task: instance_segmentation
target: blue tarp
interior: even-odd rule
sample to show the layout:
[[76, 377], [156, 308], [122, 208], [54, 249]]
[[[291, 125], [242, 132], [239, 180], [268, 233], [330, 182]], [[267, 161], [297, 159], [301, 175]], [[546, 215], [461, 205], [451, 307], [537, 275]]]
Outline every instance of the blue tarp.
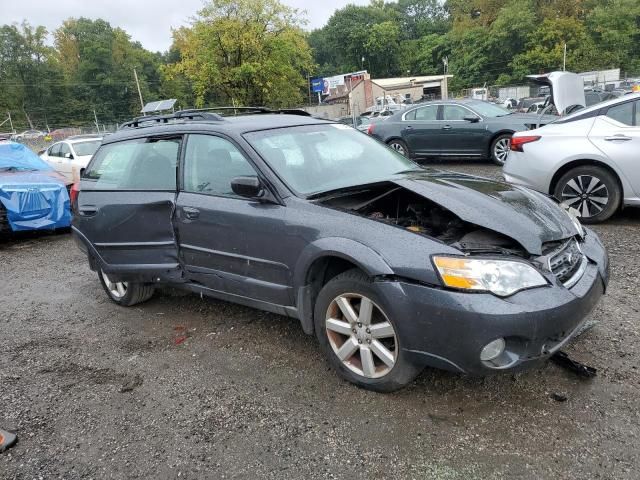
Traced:
[[0, 202], [7, 211], [7, 219], [13, 231], [53, 229], [70, 226], [71, 220], [69, 196], [63, 181], [51, 176], [52, 168], [29, 149], [23, 145], [11, 142], [0, 142]]

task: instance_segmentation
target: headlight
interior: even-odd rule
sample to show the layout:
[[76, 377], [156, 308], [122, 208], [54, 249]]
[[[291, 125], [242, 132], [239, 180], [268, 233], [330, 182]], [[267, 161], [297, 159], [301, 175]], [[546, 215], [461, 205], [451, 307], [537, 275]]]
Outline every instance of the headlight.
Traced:
[[463, 290], [487, 291], [499, 296], [507, 296], [523, 289], [544, 286], [548, 284], [545, 278], [533, 267], [523, 262], [502, 260], [456, 257], [434, 256], [433, 260], [443, 282], [446, 286]]

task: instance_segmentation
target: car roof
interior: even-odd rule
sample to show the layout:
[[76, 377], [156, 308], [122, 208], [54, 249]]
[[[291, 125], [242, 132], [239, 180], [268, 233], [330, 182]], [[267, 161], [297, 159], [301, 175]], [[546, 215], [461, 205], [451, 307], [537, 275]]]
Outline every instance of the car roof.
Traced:
[[640, 99], [640, 93], [635, 93], [633, 94], [629, 94], [607, 100], [582, 109], [580, 109], [573, 113], [562, 118], [554, 123], [567, 123], [577, 119], [600, 115], [600, 110], [605, 109], [611, 106], [637, 100]]
[[147, 126], [142, 126], [134, 128], [124, 128], [103, 139], [103, 144], [108, 144], [128, 139], [162, 135], [169, 133], [182, 133], [186, 131], [197, 132], [210, 132], [231, 133], [241, 135], [245, 133], [256, 131], [299, 126], [336, 123], [329, 121], [307, 116], [287, 114], [262, 114], [254, 114], [222, 117], [218, 120], [195, 120], [185, 119], [159, 125]]

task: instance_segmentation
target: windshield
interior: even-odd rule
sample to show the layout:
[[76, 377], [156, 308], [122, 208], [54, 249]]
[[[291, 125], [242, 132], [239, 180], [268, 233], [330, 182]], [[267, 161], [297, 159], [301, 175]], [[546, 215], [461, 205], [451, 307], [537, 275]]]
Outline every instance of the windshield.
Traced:
[[507, 115], [513, 113], [508, 110], [498, 105], [486, 102], [475, 102], [470, 105], [476, 112], [485, 117], [497, 117]]
[[101, 144], [101, 140], [94, 140], [92, 141], [82, 142], [73, 144], [73, 148], [78, 156], [89, 156], [94, 154]]
[[244, 136], [285, 183], [297, 193], [306, 196], [348, 187], [378, 182], [403, 171], [419, 169], [418, 165], [365, 134], [342, 124], [321, 124], [305, 126], [293, 127], [248, 133]]

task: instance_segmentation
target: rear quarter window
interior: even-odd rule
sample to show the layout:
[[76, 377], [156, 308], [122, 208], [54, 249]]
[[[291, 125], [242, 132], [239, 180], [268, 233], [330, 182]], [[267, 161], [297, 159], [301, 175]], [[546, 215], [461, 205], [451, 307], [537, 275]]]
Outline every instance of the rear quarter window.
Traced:
[[83, 177], [83, 189], [106, 190], [176, 190], [176, 172], [181, 141], [178, 137], [170, 139], [139, 139], [104, 145], [96, 153], [94, 158]]

